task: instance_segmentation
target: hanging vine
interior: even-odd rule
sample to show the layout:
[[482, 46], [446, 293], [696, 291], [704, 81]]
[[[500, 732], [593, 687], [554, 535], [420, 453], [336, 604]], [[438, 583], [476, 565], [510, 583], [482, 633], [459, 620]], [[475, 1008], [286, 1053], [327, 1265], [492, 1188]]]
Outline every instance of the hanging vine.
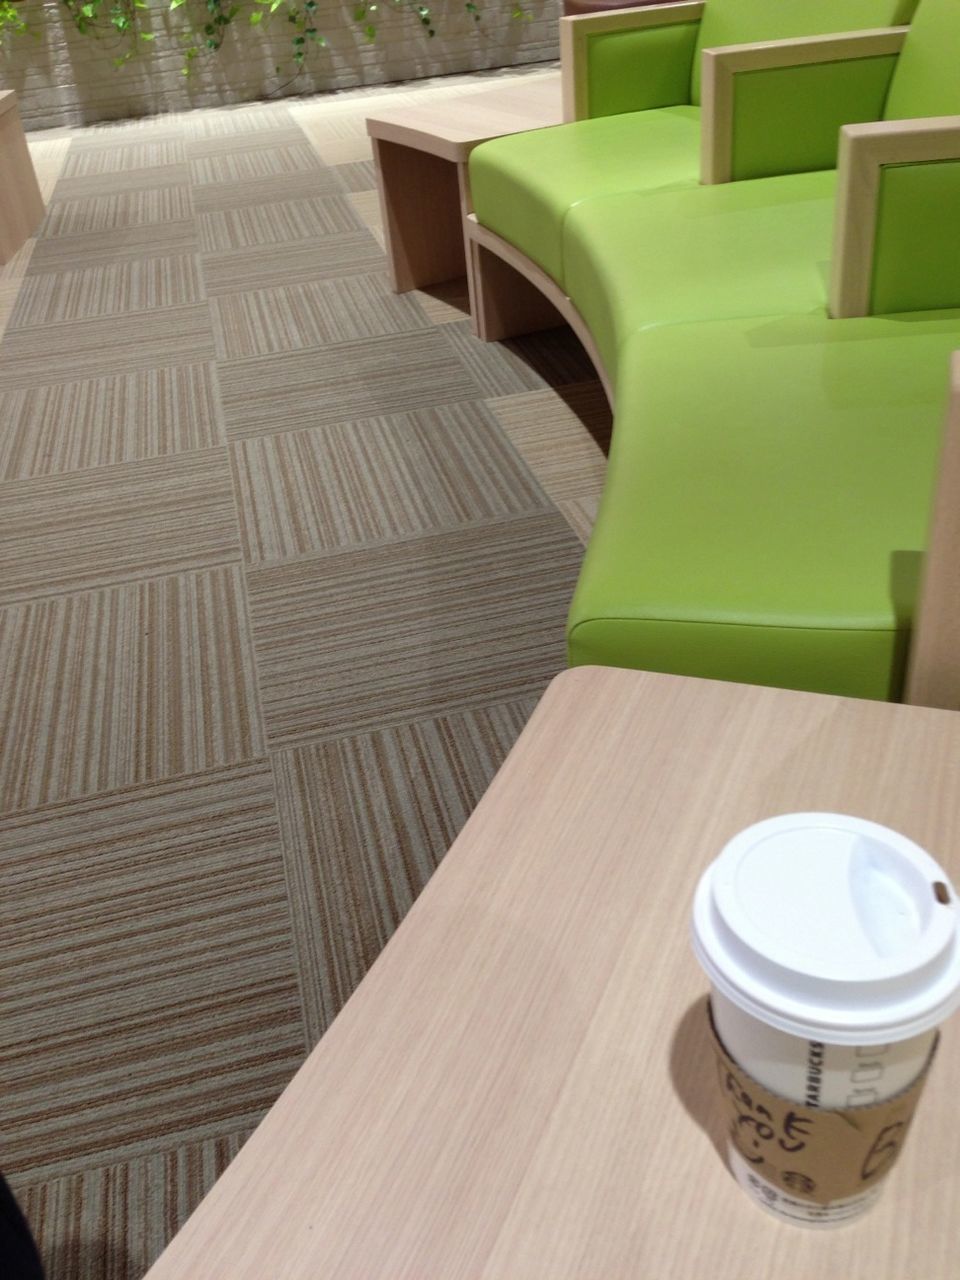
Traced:
[[[290, 25], [289, 68], [294, 78], [302, 72], [311, 53], [329, 44], [318, 23], [319, 0], [164, 0], [183, 45], [182, 75], [190, 76], [202, 58], [219, 52], [230, 28], [247, 27], [266, 29], [272, 18]], [[145, 27], [144, 14], [150, 7], [146, 0], [58, 0], [79, 34], [101, 42], [117, 68], [141, 54], [157, 35]], [[36, 34], [36, 26], [31, 26], [30, 5], [22, 0], [0, 0], [0, 37]], [[378, 0], [355, 0], [351, 16], [366, 41], [376, 41], [380, 14]], [[420, 0], [389, 0], [391, 9], [407, 10], [423, 29], [427, 37], [434, 37], [437, 30], [431, 8]], [[465, 10], [477, 23], [482, 19], [478, 0], [463, 0]], [[277, 66], [274, 70], [280, 75], [285, 68]]]

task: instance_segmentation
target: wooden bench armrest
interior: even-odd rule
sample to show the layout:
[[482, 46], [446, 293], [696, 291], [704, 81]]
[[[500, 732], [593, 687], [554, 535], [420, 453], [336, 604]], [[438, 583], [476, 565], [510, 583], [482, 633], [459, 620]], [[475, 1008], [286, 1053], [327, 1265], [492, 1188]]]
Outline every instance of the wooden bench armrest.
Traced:
[[[888, 166], [960, 160], [960, 115], [848, 125], [842, 128], [838, 167], [838, 185], [830, 296], [830, 312], [836, 319], [870, 314], [879, 202], [883, 167]], [[953, 214], [954, 221], [960, 210], [955, 210]]]
[[611, 10], [595, 14], [577, 15], [560, 19], [561, 74], [564, 121], [570, 122], [587, 117], [589, 88], [588, 50], [590, 41], [595, 37], [700, 21], [705, 7], [704, 0], [678, 0], [678, 2], [645, 7]]
[[[704, 50], [702, 56], [702, 125], [701, 177], [704, 184], [732, 181], [737, 109], [738, 78], [756, 73], [895, 56], [900, 53], [908, 27], [895, 27], [729, 46]], [[790, 171], [788, 148], [784, 147], [784, 172]], [[883, 105], [880, 100], [867, 106], [878, 114]], [[847, 121], [841, 116], [836, 121], [837, 130]], [[798, 104], [801, 109], [810, 105], [802, 101]]]

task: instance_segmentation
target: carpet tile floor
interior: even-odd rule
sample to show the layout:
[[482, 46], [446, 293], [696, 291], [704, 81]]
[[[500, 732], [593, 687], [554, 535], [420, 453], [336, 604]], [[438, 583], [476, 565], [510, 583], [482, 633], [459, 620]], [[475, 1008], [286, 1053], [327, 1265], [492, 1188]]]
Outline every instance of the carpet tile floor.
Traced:
[[565, 329], [488, 347], [471, 336], [463, 281], [397, 297], [388, 289], [366, 115], [476, 89], [477, 76], [190, 114], [33, 136], [29, 143], [49, 211], [36, 235], [0, 273], [0, 986], [5, 1000], [0, 1065], [0, 1163], [34, 1227], [51, 1280], [138, 1280], [222, 1171], [354, 989], [464, 824], [551, 678], [564, 666], [564, 619], [602, 482], [610, 416], [589, 361]]

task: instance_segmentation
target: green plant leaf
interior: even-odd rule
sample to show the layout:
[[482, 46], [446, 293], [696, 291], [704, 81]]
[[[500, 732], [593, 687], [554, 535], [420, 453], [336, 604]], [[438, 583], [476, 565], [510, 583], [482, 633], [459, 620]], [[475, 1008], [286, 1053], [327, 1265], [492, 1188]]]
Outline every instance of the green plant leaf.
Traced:
[[253, 26], [259, 25], [262, 21], [263, 17], [263, 11], [258, 9], [252, 12], [249, 16], [249, 23]]

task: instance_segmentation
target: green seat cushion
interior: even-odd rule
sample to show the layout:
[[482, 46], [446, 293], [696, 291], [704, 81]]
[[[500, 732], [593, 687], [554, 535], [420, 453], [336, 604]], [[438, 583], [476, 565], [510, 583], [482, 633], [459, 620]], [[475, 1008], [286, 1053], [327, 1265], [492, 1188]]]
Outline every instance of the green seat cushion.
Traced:
[[663, 327], [635, 333], [624, 347], [608, 477], [568, 621], [570, 663], [597, 663], [880, 699], [896, 696], [900, 688], [947, 395], [950, 353], [960, 345], [960, 311], [847, 320], [791, 316]]
[[699, 180], [699, 108], [680, 106], [604, 117], [493, 139], [474, 148], [469, 161], [471, 197], [478, 221], [513, 244], [562, 285], [562, 229], [568, 210], [585, 198], [682, 184], [695, 187]]
[[835, 171], [818, 171], [673, 192], [620, 194], [583, 202], [568, 213], [563, 240], [565, 287], [596, 340], [607, 371], [616, 385], [619, 348], [632, 333], [646, 326], [748, 316], [812, 311], [825, 308], [834, 216]]

